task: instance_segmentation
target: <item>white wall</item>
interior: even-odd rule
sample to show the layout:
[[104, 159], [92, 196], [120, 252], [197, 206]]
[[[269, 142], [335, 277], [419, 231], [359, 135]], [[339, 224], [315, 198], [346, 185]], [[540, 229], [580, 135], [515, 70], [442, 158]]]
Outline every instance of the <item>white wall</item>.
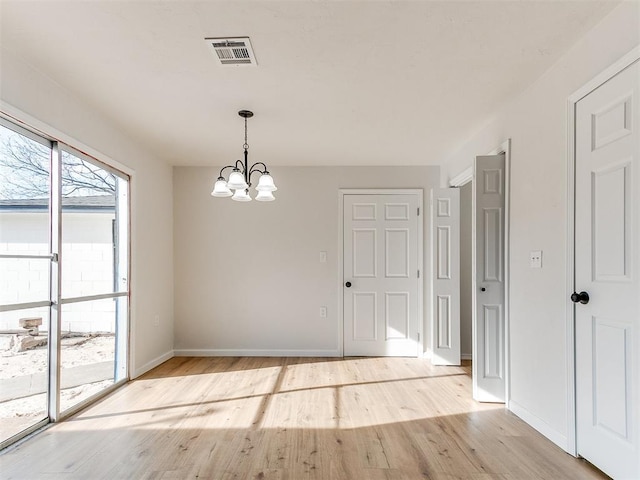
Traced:
[[[640, 2], [624, 2], [593, 29], [531, 87], [495, 117], [491, 123], [450, 158], [445, 176], [453, 177], [469, 165], [475, 155], [488, 153], [507, 138], [512, 138], [511, 205], [511, 262], [510, 266], [511, 320], [511, 408], [562, 447], [566, 447], [568, 430], [566, 309], [568, 302], [566, 294], [567, 169], [567, 97], [640, 43]], [[535, 270], [529, 269], [528, 258], [530, 250], [543, 250], [543, 269]]]
[[[173, 344], [173, 311], [172, 174], [171, 167], [157, 160], [90, 106], [72, 95], [55, 82], [15, 57], [11, 52], [3, 48], [0, 57], [0, 110], [40, 130], [123, 170], [132, 175], [132, 267], [131, 288], [132, 292], [131, 315], [132, 360], [131, 373], [135, 376], [171, 355]], [[156, 314], [159, 318], [159, 326], [153, 326]]]
[[472, 350], [472, 257], [472, 183], [470, 182], [460, 188], [460, 293], [461, 297], [460, 306], [461, 352], [461, 355], [465, 358], [471, 358]]
[[[315, 355], [336, 355], [339, 350], [339, 311], [340, 267], [338, 258], [341, 241], [339, 237], [339, 188], [422, 188], [428, 200], [430, 188], [439, 184], [439, 167], [274, 167], [271, 171], [278, 187], [275, 203], [238, 203], [226, 198], [212, 198], [209, 193], [220, 169], [210, 168], [174, 168], [175, 336], [176, 353], [203, 354], [225, 353]], [[319, 306], [328, 306], [328, 318], [319, 318]], [[327, 263], [319, 263], [319, 251], [327, 251]], [[425, 244], [428, 240], [428, 216], [424, 216]], [[425, 284], [425, 301], [429, 286], [428, 280]]]

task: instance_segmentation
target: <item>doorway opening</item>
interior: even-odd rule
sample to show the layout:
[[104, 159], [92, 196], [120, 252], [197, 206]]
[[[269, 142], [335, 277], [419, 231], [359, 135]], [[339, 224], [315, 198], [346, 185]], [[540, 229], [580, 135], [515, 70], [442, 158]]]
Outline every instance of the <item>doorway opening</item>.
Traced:
[[[474, 398], [479, 401], [508, 403], [509, 395], [509, 192], [510, 140], [506, 141], [486, 155], [477, 157], [473, 165], [451, 180], [449, 186], [460, 188], [460, 335], [461, 359], [472, 357]], [[485, 193], [495, 194], [496, 199], [482, 198]], [[469, 338], [469, 324], [472, 332]]]
[[472, 212], [473, 204], [472, 200], [473, 186], [473, 180], [460, 187], [460, 305], [460, 344], [461, 360], [472, 360], [473, 343], [472, 340], [472, 312], [473, 308], [472, 279], [473, 272], [472, 263]]

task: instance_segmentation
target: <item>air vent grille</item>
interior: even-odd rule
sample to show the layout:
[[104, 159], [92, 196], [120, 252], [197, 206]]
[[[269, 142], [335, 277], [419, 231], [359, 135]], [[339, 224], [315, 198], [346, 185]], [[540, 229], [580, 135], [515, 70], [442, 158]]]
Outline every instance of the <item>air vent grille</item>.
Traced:
[[233, 38], [206, 38], [205, 40], [210, 47], [215, 51], [216, 57], [222, 66], [257, 65], [257, 63], [251, 45], [249, 37], [235, 37]]

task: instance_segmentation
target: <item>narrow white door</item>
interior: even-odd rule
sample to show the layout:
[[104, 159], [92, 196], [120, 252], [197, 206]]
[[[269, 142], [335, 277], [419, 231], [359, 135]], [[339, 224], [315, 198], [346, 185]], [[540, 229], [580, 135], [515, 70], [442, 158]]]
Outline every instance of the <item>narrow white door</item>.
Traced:
[[431, 230], [432, 268], [432, 293], [431, 297], [432, 313], [431, 343], [432, 355], [432, 364], [437, 365], [460, 365], [460, 208], [460, 190], [456, 188], [440, 188], [431, 190], [431, 218], [432, 226]]
[[505, 154], [476, 157], [474, 165], [473, 198], [473, 239], [472, 262], [474, 270], [473, 295], [474, 310], [473, 315], [473, 398], [482, 402], [505, 402], [505, 294], [504, 271], [505, 195]]
[[640, 68], [638, 61], [578, 102], [576, 107], [575, 296], [576, 368], [577, 449], [579, 454], [614, 478], [640, 479], [640, 134]]
[[419, 318], [418, 279], [420, 266], [418, 260], [418, 239], [420, 196], [412, 194], [392, 195], [381, 194], [371, 195], [350, 195], [344, 195], [344, 237], [343, 241], [344, 303], [344, 356], [417, 356], [419, 343]]

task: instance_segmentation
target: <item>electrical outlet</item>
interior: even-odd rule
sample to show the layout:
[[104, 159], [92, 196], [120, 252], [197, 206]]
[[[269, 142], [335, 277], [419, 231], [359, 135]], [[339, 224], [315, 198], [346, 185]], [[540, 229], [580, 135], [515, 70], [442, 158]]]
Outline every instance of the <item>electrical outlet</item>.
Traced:
[[325, 306], [321, 306], [319, 312], [319, 316], [322, 318], [326, 318], [327, 316], [327, 307]]
[[157, 313], [154, 317], [154, 319], [153, 323], [154, 327], [158, 327], [160, 323], [160, 317]]
[[542, 268], [542, 251], [531, 251], [530, 254], [530, 268]]
[[326, 263], [327, 261], [327, 252], [325, 251], [320, 251], [319, 258], [320, 263]]

